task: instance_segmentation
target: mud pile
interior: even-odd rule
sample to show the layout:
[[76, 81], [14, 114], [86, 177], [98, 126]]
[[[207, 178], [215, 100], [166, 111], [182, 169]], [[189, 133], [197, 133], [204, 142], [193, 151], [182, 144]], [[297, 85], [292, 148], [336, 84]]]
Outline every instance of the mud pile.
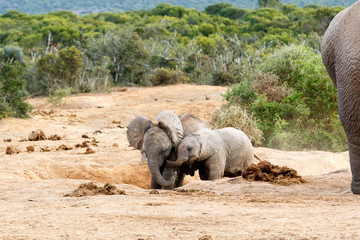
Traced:
[[39, 129], [34, 131], [33, 131], [29, 134], [28, 139], [30, 141], [35, 141], [46, 140], [46, 136], [43, 130]]
[[76, 190], [69, 194], [64, 195], [64, 197], [81, 197], [85, 196], [104, 195], [124, 195], [126, 194], [124, 190], [121, 190], [117, 188], [113, 185], [106, 183], [103, 187], [99, 187], [96, 183], [92, 182], [88, 183], [84, 183], [79, 186]]
[[6, 149], [6, 154], [10, 155], [15, 154], [16, 154], [20, 153], [20, 149], [14, 146], [8, 146]]
[[297, 171], [293, 169], [286, 166], [282, 166], [274, 165], [267, 161], [262, 161], [257, 164], [252, 164], [244, 169], [242, 172], [242, 177], [250, 181], [258, 181], [271, 182], [277, 184], [286, 186], [295, 184], [306, 183], [305, 179], [297, 174]]

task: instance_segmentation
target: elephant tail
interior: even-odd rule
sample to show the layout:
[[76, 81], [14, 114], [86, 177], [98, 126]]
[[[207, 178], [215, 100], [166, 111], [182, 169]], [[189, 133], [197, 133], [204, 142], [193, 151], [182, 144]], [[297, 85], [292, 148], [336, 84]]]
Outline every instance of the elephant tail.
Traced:
[[259, 158], [255, 153], [254, 156], [259, 162], [263, 161], [263, 160]]

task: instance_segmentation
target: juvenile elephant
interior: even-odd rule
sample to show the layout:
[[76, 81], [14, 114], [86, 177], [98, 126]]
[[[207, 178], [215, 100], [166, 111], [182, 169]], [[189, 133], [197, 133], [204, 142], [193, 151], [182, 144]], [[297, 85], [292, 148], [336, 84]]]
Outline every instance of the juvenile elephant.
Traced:
[[204, 129], [199, 130], [194, 133], [189, 135], [183, 139], [178, 148], [177, 159], [175, 162], [167, 161], [167, 165], [171, 167], [176, 168], [186, 165], [190, 166], [197, 165], [201, 180], [211, 180], [220, 178], [226, 175], [237, 175], [245, 167], [249, 165], [253, 162], [254, 152], [252, 145], [248, 137], [241, 131], [234, 128], [224, 128], [216, 130]]
[[328, 72], [333, 82], [337, 89], [338, 95], [338, 104], [339, 114], [342, 124], [347, 135], [352, 175], [351, 191], [355, 194], [360, 194], [360, 1], [358, 1], [351, 6], [337, 14], [330, 24], [323, 38], [321, 49], [322, 58]]
[[147, 163], [152, 176], [151, 187], [153, 189], [162, 187], [168, 189], [182, 185], [185, 173], [196, 171], [184, 166], [180, 169], [175, 177], [173, 170], [166, 166], [166, 160], [175, 161], [176, 159], [176, 150], [185, 133], [191, 133], [206, 126], [206, 124], [199, 119], [189, 114], [183, 114], [180, 118], [171, 111], [161, 111], [157, 117], [158, 125], [154, 125], [151, 120], [143, 116], [139, 116], [132, 120], [127, 131], [127, 137], [130, 145], [137, 149], [141, 150], [143, 163], [147, 159], [148, 159]]

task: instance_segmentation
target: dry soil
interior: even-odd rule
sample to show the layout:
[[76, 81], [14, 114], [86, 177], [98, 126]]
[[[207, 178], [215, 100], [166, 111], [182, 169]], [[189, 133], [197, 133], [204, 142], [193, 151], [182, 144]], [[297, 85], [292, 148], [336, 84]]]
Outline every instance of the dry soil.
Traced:
[[[257, 156], [276, 165], [292, 167], [305, 179], [306, 183], [285, 186], [263, 182], [250, 182], [241, 177], [220, 179], [215, 181], [201, 181], [196, 177], [186, 179], [186, 185], [173, 191], [163, 190], [153, 191], [149, 190], [150, 176], [146, 164], [141, 163], [140, 152], [129, 147], [126, 137], [126, 127], [135, 116], [144, 115], [155, 121], [157, 113], [162, 110], [171, 110], [177, 114], [189, 112], [206, 121], [211, 121], [213, 111], [223, 103], [221, 95], [227, 88], [210, 86], [176, 85], [159, 87], [118, 89], [110, 93], [74, 95], [66, 98], [60, 108], [52, 108], [45, 98], [33, 98], [28, 101], [35, 108], [31, 119], [6, 119], [0, 121], [0, 239], [197, 239], [360, 239], [360, 196], [354, 195], [349, 191], [351, 176], [349, 169], [348, 153], [334, 153], [318, 151], [287, 152], [265, 148], [255, 148]], [[89, 186], [102, 194], [71, 194], [80, 187]], [[45, 136], [34, 137], [32, 132], [41, 129]]]

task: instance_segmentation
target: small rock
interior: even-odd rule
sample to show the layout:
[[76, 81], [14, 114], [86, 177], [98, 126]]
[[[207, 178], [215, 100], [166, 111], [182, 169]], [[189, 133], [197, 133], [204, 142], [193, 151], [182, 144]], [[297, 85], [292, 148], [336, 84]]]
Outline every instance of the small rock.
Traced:
[[201, 237], [197, 240], [212, 240], [213, 238], [209, 235], [205, 235]]
[[40, 150], [42, 152], [50, 152], [51, 150], [51, 148], [47, 146], [43, 147], [41, 147]]
[[156, 98], [154, 98], [154, 101], [158, 101], [158, 99]]
[[93, 149], [89, 148], [87, 148], [84, 154], [94, 154], [95, 152]]
[[126, 87], [121, 87], [123, 88], [119, 88], [115, 89], [115, 91], [120, 92], [124, 92], [128, 90]]
[[152, 190], [148, 193], [151, 194], [159, 194], [159, 191], [154, 189], [155, 190]]
[[64, 144], [60, 145], [57, 149], [57, 151], [62, 150], [72, 150], [73, 148], [68, 146]]
[[116, 143], [115, 143], [111, 146], [114, 147], [118, 147], [120, 146]]
[[95, 130], [93, 134], [102, 134], [102, 131], [100, 130]]
[[31, 141], [35, 141], [46, 140], [46, 136], [44, 132], [44, 131], [41, 130], [41, 129], [37, 129], [39, 130], [32, 131], [28, 137], [28, 140]]
[[88, 135], [84, 134], [83, 133], [82, 138], [89, 138]]
[[6, 149], [6, 154], [10, 155], [15, 154], [16, 154], [20, 153], [20, 149], [14, 146], [8, 146]]
[[211, 96], [205, 95], [205, 100], [210, 100], [211, 98]]
[[11, 142], [13, 140], [10, 138], [2, 140], [5, 142]]
[[56, 134], [54, 135], [50, 135], [52, 136], [48, 137], [48, 140], [57, 141], [62, 139], [62, 137]]
[[34, 146], [30, 145], [32, 146], [27, 146], [26, 148], [28, 153], [29, 152], [34, 152], [35, 151]]

